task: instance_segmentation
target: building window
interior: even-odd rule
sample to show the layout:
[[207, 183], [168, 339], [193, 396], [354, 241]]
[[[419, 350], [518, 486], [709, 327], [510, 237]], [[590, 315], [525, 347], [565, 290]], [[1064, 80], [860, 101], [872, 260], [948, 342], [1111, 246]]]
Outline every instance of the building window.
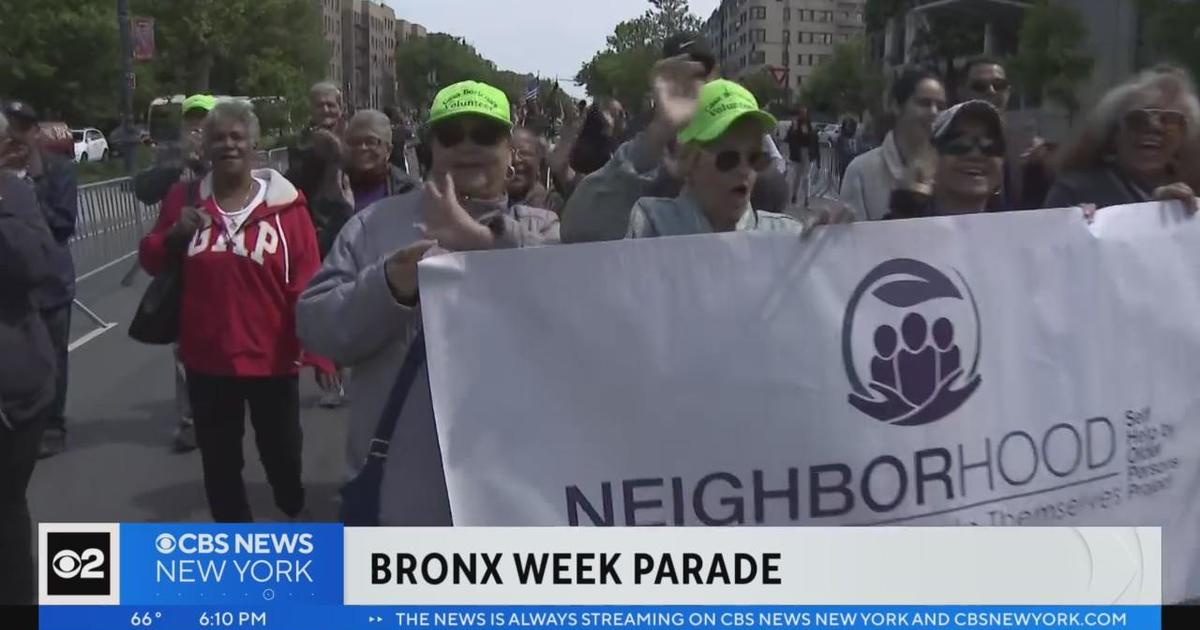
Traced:
[[786, 30], [782, 30], [782, 40], [785, 45], [789, 42], [790, 42], [790, 31]]
[[766, 41], [766, 33], [765, 29], [754, 29], [751, 33], [752, 40], [751, 41], [755, 43], [762, 43]]
[[752, 64], [761, 64], [765, 63], [765, 51], [755, 51], [751, 53], [750, 60]]
[[804, 63], [805, 55], [801, 54], [797, 56], [797, 64], [800, 66], [806, 65]]
[[789, 65], [790, 56], [787, 50], [783, 50], [781, 56], [781, 63], [785, 66]]
[[750, 11], [750, 15], [751, 19], [756, 19], [761, 20], [766, 19], [766, 8], [761, 6], [757, 6], [755, 7], [751, 7]]
[[791, 18], [791, 11], [790, 7], [785, 7], [783, 11], [783, 20], [786, 22], [790, 22]]
[[802, 87], [803, 83], [803, 76], [801, 75], [797, 75], [796, 80], [796, 87], [798, 88]]

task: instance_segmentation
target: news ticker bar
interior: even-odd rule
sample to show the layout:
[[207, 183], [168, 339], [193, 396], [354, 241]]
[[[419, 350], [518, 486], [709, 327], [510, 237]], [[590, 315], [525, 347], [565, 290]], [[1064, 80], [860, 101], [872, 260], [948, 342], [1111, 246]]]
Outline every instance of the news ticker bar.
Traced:
[[332, 524], [41, 524], [39, 528], [39, 603], [45, 606], [150, 606], [156, 611], [175, 606], [213, 606], [225, 609], [350, 606], [688, 606], [701, 603], [740, 606], [1015, 605], [1040, 606], [1159, 605], [1163, 602], [1161, 532], [1156, 528], [346, 528]]
[[288, 630], [367, 630], [487, 628], [596, 628], [665, 629], [746, 628], [884, 630], [923, 629], [968, 630], [1048, 629], [1061, 630], [1159, 630], [1163, 628], [1161, 609], [1156, 606], [1099, 606], [1081, 607], [1047, 606], [515, 606], [420, 606], [390, 607], [354, 606], [293, 606], [280, 605], [238, 608], [211, 606], [136, 607], [132, 606], [77, 606], [41, 607], [39, 630], [121, 630], [127, 628], [159, 630], [193, 630], [217, 628], [261, 628]]

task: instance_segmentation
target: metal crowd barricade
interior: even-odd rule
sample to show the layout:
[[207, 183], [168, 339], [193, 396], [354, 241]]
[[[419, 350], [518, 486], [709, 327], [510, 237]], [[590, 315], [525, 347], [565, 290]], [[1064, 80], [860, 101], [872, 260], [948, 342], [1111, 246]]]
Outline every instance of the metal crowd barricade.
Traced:
[[[77, 271], [76, 281], [80, 282], [135, 256], [140, 238], [158, 217], [158, 205], [146, 206], [134, 196], [132, 178], [126, 177], [80, 186], [78, 190], [79, 211], [76, 224], [76, 233], [69, 244]], [[114, 327], [116, 323], [107, 322], [77, 298], [73, 304], [97, 327], [70, 345], [71, 350]]]

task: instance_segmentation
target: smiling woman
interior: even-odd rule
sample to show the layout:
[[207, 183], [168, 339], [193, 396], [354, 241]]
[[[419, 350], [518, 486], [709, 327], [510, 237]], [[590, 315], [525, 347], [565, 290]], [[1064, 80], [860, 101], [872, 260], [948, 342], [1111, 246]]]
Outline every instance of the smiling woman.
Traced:
[[1195, 167], [1185, 147], [1200, 135], [1200, 105], [1194, 85], [1186, 72], [1170, 66], [1161, 66], [1144, 72], [1110, 91], [1093, 111], [1080, 134], [1062, 153], [1059, 167], [1062, 174], [1050, 191], [1044, 205], [1051, 208], [1093, 203], [1100, 207], [1168, 198], [1182, 199], [1194, 209], [1195, 201], [1191, 189], [1182, 182]]

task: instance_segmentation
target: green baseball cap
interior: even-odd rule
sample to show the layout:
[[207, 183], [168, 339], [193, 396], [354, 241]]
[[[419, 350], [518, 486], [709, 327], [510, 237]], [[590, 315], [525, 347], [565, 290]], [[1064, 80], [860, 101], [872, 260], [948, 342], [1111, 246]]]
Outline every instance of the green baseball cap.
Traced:
[[720, 79], [708, 83], [701, 88], [698, 99], [698, 108], [689, 125], [678, 134], [678, 141], [682, 143], [695, 142], [709, 142], [719, 138], [732, 124], [745, 117], [751, 117], [762, 126], [765, 134], [778, 124], [775, 118], [761, 109], [753, 94], [742, 86], [732, 81]]
[[186, 98], [182, 105], [182, 112], [185, 114], [194, 109], [202, 109], [207, 112], [211, 111], [217, 104], [216, 100], [212, 95], [204, 94], [196, 94]]
[[433, 101], [428, 120], [430, 124], [446, 119], [466, 114], [478, 114], [501, 122], [508, 128], [512, 127], [509, 101], [504, 92], [484, 83], [472, 81], [464, 81], [449, 86], [438, 92]]

